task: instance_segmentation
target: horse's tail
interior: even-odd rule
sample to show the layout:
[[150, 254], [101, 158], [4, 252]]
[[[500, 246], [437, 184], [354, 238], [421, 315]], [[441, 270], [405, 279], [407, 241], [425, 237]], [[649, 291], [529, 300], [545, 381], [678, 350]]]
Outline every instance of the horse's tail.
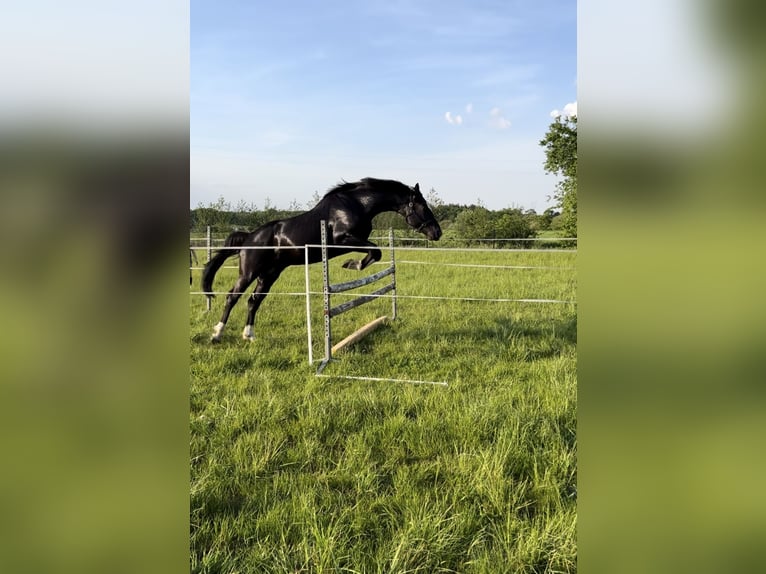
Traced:
[[213, 283], [216, 273], [227, 259], [239, 254], [239, 250], [233, 248], [242, 246], [250, 233], [242, 231], [233, 231], [226, 239], [224, 243], [224, 247], [216, 252], [210, 260], [206, 264], [203, 270], [201, 282], [202, 290], [209, 298], [213, 298]]

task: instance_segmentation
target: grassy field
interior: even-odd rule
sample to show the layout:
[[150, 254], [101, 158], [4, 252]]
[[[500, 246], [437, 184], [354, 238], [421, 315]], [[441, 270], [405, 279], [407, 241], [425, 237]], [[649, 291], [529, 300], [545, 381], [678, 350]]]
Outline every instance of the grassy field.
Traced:
[[[374, 332], [327, 367], [325, 374], [444, 381], [448, 386], [317, 378], [307, 361], [305, 298], [278, 294], [304, 291], [303, 268], [288, 269], [261, 308], [256, 321], [256, 341], [249, 344], [240, 338], [246, 307], [243, 299], [234, 310], [222, 343], [213, 347], [208, 338], [221, 312], [223, 296], [214, 299], [212, 313], [206, 312], [204, 296], [191, 295], [191, 571], [196, 572], [296, 572], [422, 573], [576, 572], [576, 305], [422, 299], [416, 297], [575, 299], [574, 253], [397, 251], [398, 319]], [[375, 317], [391, 312], [390, 300], [381, 298], [332, 320], [336, 341]], [[322, 357], [320, 294], [311, 296], [316, 358]], [[340, 268], [340, 259], [330, 262], [333, 283], [359, 277], [359, 273]], [[216, 279], [216, 291], [228, 291], [237, 271], [223, 268]], [[570, 269], [513, 269], [457, 267], [475, 263], [499, 266], [546, 266]], [[312, 291], [321, 290], [321, 267], [312, 267]], [[191, 291], [199, 291], [198, 270]]]

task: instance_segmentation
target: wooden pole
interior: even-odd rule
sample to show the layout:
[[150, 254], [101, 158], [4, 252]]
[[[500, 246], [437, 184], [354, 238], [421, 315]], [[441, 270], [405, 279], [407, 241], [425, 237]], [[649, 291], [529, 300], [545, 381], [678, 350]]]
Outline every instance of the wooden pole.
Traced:
[[332, 348], [332, 354], [336, 353], [345, 347], [353, 344], [361, 339], [388, 320], [388, 316], [381, 316], [362, 327], [336, 344]]

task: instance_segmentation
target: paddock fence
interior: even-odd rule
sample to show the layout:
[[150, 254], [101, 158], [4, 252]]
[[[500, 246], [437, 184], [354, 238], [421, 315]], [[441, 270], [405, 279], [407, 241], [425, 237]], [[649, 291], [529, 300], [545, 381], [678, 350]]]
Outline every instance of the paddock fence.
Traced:
[[[390, 230], [387, 238], [390, 254], [389, 261], [379, 261], [375, 264], [384, 268], [365, 277], [334, 284], [330, 282], [328, 250], [341, 247], [327, 244], [326, 228], [322, 226], [322, 244], [301, 246], [305, 254], [305, 285], [303, 290], [271, 291], [268, 296], [305, 297], [308, 361], [310, 365], [315, 365], [313, 336], [311, 298], [318, 296], [322, 297], [324, 354], [316, 371], [316, 376], [376, 381], [390, 381], [446, 385], [445, 382], [420, 381], [415, 379], [388, 379], [381, 377], [351, 377], [340, 375], [326, 375], [323, 371], [339, 351], [357, 342], [387, 321], [397, 317], [397, 301], [409, 300], [500, 304], [504, 303], [558, 305], [576, 305], [576, 298], [572, 289], [562, 297], [554, 296], [550, 297], [474, 296], [470, 293], [460, 293], [456, 296], [440, 294], [404, 293], [397, 289], [397, 266], [419, 267], [425, 270], [441, 268], [459, 274], [464, 272], [472, 277], [484, 270], [493, 274], [497, 272], [575, 273], [577, 248], [537, 248], [531, 246], [545, 238], [530, 239], [526, 248], [513, 247], [503, 248], [482, 247], [479, 241], [473, 248], [434, 246], [434, 242], [422, 242], [418, 245], [407, 245]], [[331, 320], [347, 311], [377, 299], [390, 298], [392, 315], [378, 317], [362, 326], [333, 346]], [[493, 254], [501, 258], [534, 253], [537, 260], [545, 259], [545, 254], [558, 254], [556, 264], [519, 264], [500, 262], [488, 264], [461, 260], [480, 253]], [[209, 261], [214, 250], [223, 248], [225, 237], [215, 237], [210, 231], [203, 237], [191, 237], [190, 252], [205, 253]], [[322, 290], [312, 288], [309, 273], [309, 249], [322, 249]], [[354, 289], [388, 278], [390, 282], [381, 288], [365, 294], [352, 293]], [[445, 254], [446, 261], [429, 261], [417, 256], [421, 254]], [[199, 263], [193, 264], [190, 255], [190, 272], [202, 270], [204, 257], [197, 257]], [[271, 245], [227, 248], [238, 251], [253, 249], [275, 249]], [[202, 296], [208, 294], [191, 288], [189, 296]], [[344, 297], [350, 299], [332, 306], [333, 299]], [[238, 269], [237, 265], [223, 265], [222, 269]], [[213, 291], [214, 295], [227, 295], [229, 291]], [[370, 237], [373, 242], [380, 243], [383, 237]], [[566, 238], [573, 246], [577, 239]], [[210, 298], [206, 308], [210, 311]], [[559, 237], [550, 241], [562, 241]]]

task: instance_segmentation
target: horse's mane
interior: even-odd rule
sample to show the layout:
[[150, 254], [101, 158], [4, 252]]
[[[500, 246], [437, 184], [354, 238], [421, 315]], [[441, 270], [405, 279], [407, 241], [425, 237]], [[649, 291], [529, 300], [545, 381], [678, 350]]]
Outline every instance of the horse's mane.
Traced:
[[354, 190], [362, 182], [346, 182], [345, 180], [341, 180], [336, 186], [327, 191], [323, 196], [326, 197], [340, 193], [344, 192], [348, 192]]
[[353, 191], [358, 188], [385, 187], [383, 188], [402, 187], [407, 187], [400, 182], [392, 180], [384, 180], [372, 178], [365, 178], [356, 182], [346, 182], [345, 180], [341, 180], [337, 185], [326, 192], [324, 196], [325, 197], [340, 193]]

